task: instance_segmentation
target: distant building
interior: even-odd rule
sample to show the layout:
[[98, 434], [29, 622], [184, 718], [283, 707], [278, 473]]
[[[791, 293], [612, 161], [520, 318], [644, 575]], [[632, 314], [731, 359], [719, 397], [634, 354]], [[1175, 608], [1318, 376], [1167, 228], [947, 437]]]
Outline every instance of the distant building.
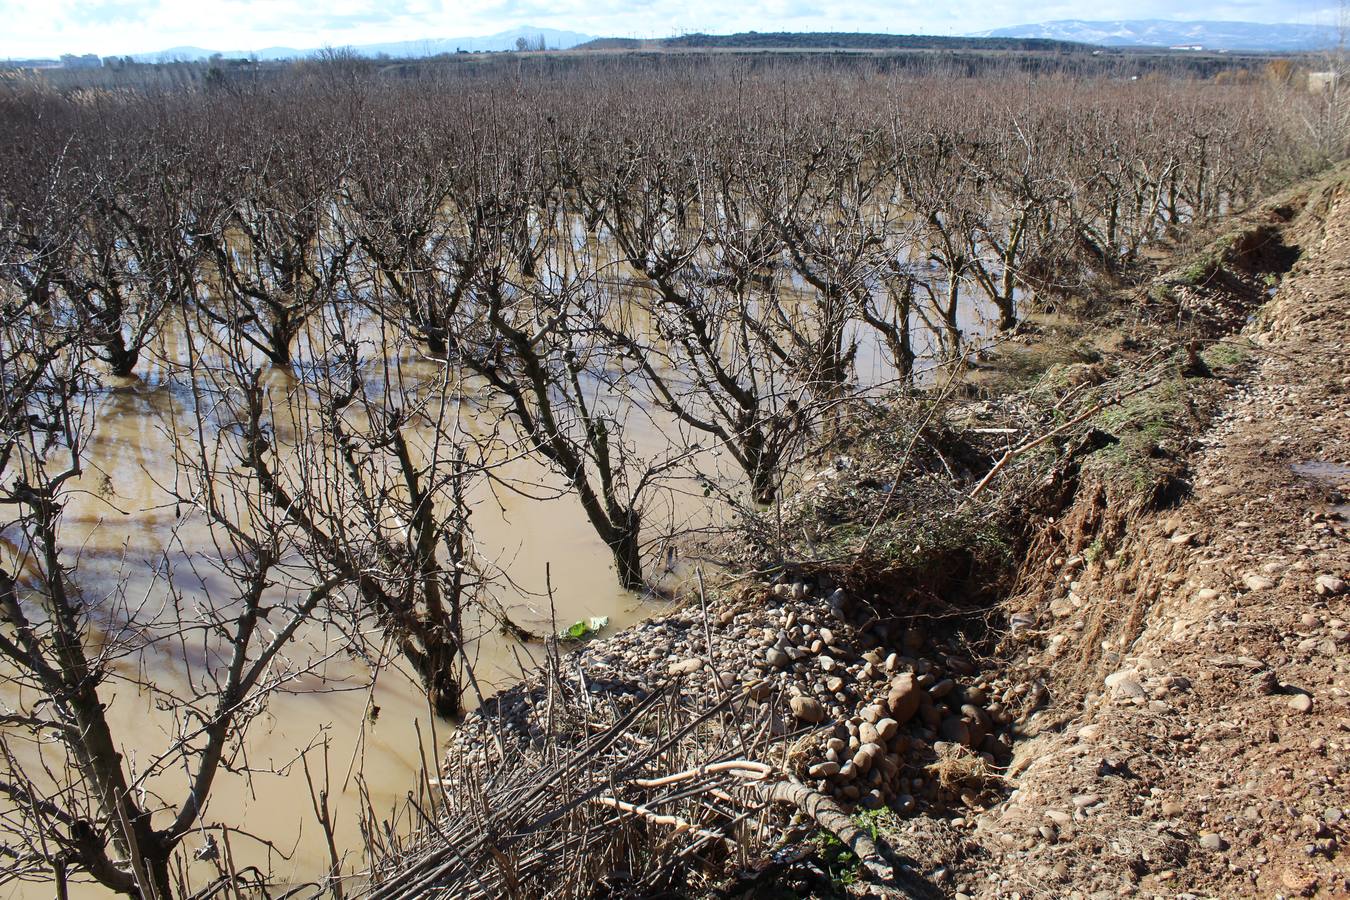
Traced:
[[1308, 92], [1318, 94], [1334, 91], [1338, 88], [1340, 73], [1335, 71], [1325, 71], [1308, 73]]
[[1170, 47], [1169, 49], [1179, 51], [1191, 51], [1196, 52], [1205, 50], [1204, 45], [1196, 44], [1191, 45], [1178, 45]]
[[63, 54], [60, 58], [62, 67], [67, 68], [97, 68], [102, 66], [102, 60], [97, 54], [87, 54], [79, 56], [71, 54]]

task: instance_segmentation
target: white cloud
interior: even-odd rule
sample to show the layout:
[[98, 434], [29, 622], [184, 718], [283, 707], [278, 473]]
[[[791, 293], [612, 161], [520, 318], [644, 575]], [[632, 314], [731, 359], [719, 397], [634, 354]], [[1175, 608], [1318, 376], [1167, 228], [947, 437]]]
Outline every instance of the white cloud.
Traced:
[[552, 27], [602, 35], [653, 37], [696, 31], [712, 32], [798, 30], [916, 32], [955, 34], [1008, 25], [1068, 18], [1188, 18], [1332, 24], [1337, 10], [1328, 0], [1241, 1], [1190, 4], [1183, 12], [1164, 0], [1041, 2], [1030, 0], [957, 0], [940, 4], [927, 0], [860, 0], [846, 4], [825, 0], [655, 0], [646, 4], [628, 0], [330, 0], [321, 5], [303, 0], [0, 0], [0, 56], [20, 57], [92, 52], [104, 55], [154, 51], [184, 44], [224, 50], [250, 50], [273, 46], [311, 47], [414, 39], [485, 35], [521, 26]]

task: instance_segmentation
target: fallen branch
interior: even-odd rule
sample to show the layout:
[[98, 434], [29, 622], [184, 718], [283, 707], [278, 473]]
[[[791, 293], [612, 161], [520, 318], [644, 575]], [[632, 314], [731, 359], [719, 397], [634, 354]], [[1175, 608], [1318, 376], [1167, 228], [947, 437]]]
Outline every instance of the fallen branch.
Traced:
[[764, 763], [747, 760], [732, 760], [705, 765], [653, 779], [633, 779], [633, 785], [645, 788], [659, 787], [696, 777], [727, 772], [737, 774], [744, 778], [756, 780], [765, 780], [773, 773], [773, 768]]
[[725, 834], [703, 829], [686, 820], [676, 816], [659, 813], [645, 806], [620, 800], [607, 796], [599, 796], [591, 799], [594, 803], [645, 818], [653, 823], [672, 827], [677, 832], [687, 832], [711, 839], [725, 841], [729, 840]]

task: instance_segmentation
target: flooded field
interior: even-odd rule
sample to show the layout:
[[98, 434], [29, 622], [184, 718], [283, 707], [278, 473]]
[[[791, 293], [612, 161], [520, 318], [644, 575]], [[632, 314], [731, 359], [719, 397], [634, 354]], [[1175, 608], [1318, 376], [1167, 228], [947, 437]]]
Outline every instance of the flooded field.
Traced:
[[[348, 654], [344, 634], [315, 627], [302, 639], [311, 667], [304, 676], [279, 687], [248, 732], [249, 778], [225, 775], [213, 794], [208, 812], [257, 838], [236, 837], [231, 844], [236, 865], [267, 863], [280, 876], [306, 880], [328, 868], [326, 841], [312, 812], [311, 786], [297, 760], [309, 748], [311, 768], [326, 758], [328, 785], [316, 771], [314, 790], [327, 789], [335, 813], [337, 846], [359, 847], [358, 812], [363, 801], [385, 816], [414, 788], [419, 769], [435, 766], [438, 744], [452, 725], [431, 715], [418, 681], [398, 661], [379, 671]], [[192, 400], [177, 379], [151, 371], [145, 381], [106, 392], [98, 399], [97, 428], [89, 450], [90, 465], [64, 515], [73, 584], [98, 605], [104, 634], [168, 618], [175, 604], [229, 604], [228, 587], [197, 551], [216, 539], [209, 527], [177, 506], [169, 490], [178, 476], [172, 446], [173, 423]], [[515, 623], [540, 636], [590, 617], [607, 617], [611, 628], [622, 628], [666, 601], [619, 589], [609, 554], [569, 496], [534, 501], [513, 490], [484, 488], [474, 501], [473, 534], [482, 560], [511, 577], [492, 588], [493, 599]], [[210, 653], [198, 647], [188, 654], [197, 664], [186, 673], [177, 646], [158, 648], [153, 641], [142, 653], [116, 661], [111, 670], [127, 680], [110, 692], [109, 714], [116, 733], [131, 738], [122, 750], [133, 768], [148, 765], [183, 732], [183, 724], [155, 703], [159, 693], [184, 690], [187, 677], [202, 679], [211, 667]], [[505, 636], [494, 622], [475, 615], [466, 625], [465, 657], [474, 674], [464, 705], [511, 682], [535, 661], [541, 647]], [[661, 522], [675, 532], [714, 523], [714, 513], [701, 497], [671, 487]], [[522, 458], [497, 471], [503, 481], [533, 485], [541, 497], [564, 492], [558, 479]], [[144, 786], [171, 798], [182, 795], [184, 779], [171, 763], [162, 767]], [[674, 567], [663, 580], [674, 585], [679, 579]], [[639, 439], [654, 443], [660, 436], [653, 430]]]
[[[191, 619], [192, 607], [231, 608], [236, 587], [220, 568], [220, 533], [184, 503], [184, 459], [200, 451], [200, 434], [218, 438], [226, 429], [217, 421], [204, 432], [190, 428], [208, 395], [192, 382], [183, 328], [169, 327], [156, 343], [142, 378], [118, 380], [94, 396], [87, 466], [62, 515], [69, 579], [87, 603], [109, 647], [139, 629], [139, 651], [111, 661], [107, 713], [130, 769], [143, 774], [140, 790], [172, 800], [185, 792], [189, 781], [171, 750], [193, 727], [183, 717], [182, 698], [199, 695], [225, 661], [215, 640], [163, 642], [176, 623]], [[360, 847], [361, 814], [399, 821], [397, 810], [426, 770], [435, 769], [441, 743], [454, 725], [433, 715], [417, 677], [396, 654], [370, 661], [340, 627], [310, 623], [299, 637], [288, 675], [278, 683], [246, 731], [247, 772], [221, 773], [206, 810], [212, 819], [231, 823], [230, 858], [235, 867], [254, 865], [288, 883], [309, 882], [332, 867], [329, 844], [315, 809], [321, 795], [326, 795], [335, 848]], [[603, 617], [614, 631], [664, 607], [700, 562], [680, 556], [680, 537], [722, 525], [733, 511], [703, 486], [743, 493], [740, 476], [716, 448], [688, 454], [693, 438], [656, 407], [644, 406], [627, 414], [624, 438], [638, 455], [687, 454], [644, 508], [653, 586], [668, 595], [632, 593], [617, 586], [612, 557], [557, 473], [488, 441], [493, 478], [478, 483], [470, 500], [475, 558], [489, 585], [483, 601], [465, 613], [465, 709], [537, 665], [543, 647], [501, 628], [502, 618], [538, 637], [579, 622]], [[370, 364], [370, 383], [399, 394], [445, 391], [444, 362], [401, 348]], [[454, 409], [454, 428], [481, 435], [494, 429], [493, 414], [475, 404], [473, 382], [456, 383], [445, 404]], [[858, 389], [893, 384], [894, 374], [879, 343], [856, 329]], [[294, 373], [277, 369], [267, 376], [273, 403], [305, 406], [309, 378], [327, 378], [325, 372], [306, 372], [301, 362]], [[218, 858], [193, 861], [188, 876], [202, 884], [218, 872]], [[310, 451], [278, 425], [276, 439], [301, 461]], [[304, 565], [296, 562], [291, 584], [272, 587], [281, 592], [306, 583]], [[0, 895], [45, 896], [42, 890], [12, 885]], [[339, 849], [342, 870], [359, 869], [362, 860]], [[989, 325], [971, 318], [967, 333], [981, 334]], [[45, 751], [32, 744], [19, 748], [38, 759]], [[215, 846], [204, 833], [193, 850]], [[23, 697], [2, 697], [21, 707]]]

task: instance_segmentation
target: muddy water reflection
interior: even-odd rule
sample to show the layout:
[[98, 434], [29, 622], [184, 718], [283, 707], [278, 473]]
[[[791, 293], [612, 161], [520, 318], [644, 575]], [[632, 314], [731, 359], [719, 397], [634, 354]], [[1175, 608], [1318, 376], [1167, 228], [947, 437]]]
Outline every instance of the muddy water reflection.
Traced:
[[[228, 823], [273, 845], [235, 836], [230, 840], [236, 866], [255, 864], [284, 880], [311, 880], [328, 867], [326, 845], [311, 810], [310, 792], [297, 758], [302, 751], [326, 741], [330, 790], [337, 807], [337, 847], [350, 850], [348, 868], [360, 868], [357, 802], [363, 788], [377, 813], [385, 813], [414, 788], [421, 765], [434, 762], [449, 725], [430, 717], [418, 681], [398, 665], [373, 680], [371, 670], [346, 655], [341, 634], [323, 632], [304, 635], [304, 653], [324, 663], [271, 698], [264, 716], [248, 729], [248, 763], [256, 771], [251, 780], [223, 773], [211, 793], [205, 821]], [[152, 619], [177, 596], [182, 603], [230, 604], [230, 585], [208, 566], [211, 529], [173, 501], [169, 491], [180, 488], [169, 435], [192, 402], [190, 389], [161, 364], [141, 383], [102, 396], [87, 469], [63, 517], [63, 538], [79, 589], [102, 605], [100, 630], [114, 632]], [[513, 579], [495, 595], [514, 621], [538, 633], [590, 616], [607, 616], [615, 629], [646, 616], [660, 601], [645, 601], [617, 587], [610, 556], [571, 497], [542, 501], [499, 489], [478, 496], [473, 521], [480, 552]], [[143, 769], [181, 733], [181, 726], [133, 683], [150, 680], [161, 691], [188, 694], [187, 680], [222, 664], [207, 648], [190, 646], [148, 650], [113, 666], [125, 683], [105, 685], [112, 727], [130, 767]], [[466, 626], [475, 639], [465, 653], [485, 694], [513, 682], [539, 649], [503, 637], [491, 622], [470, 620]], [[679, 490], [664, 494], [651, 510], [658, 523], [708, 524], [713, 513], [701, 496]], [[504, 475], [540, 487], [534, 493], [563, 492], [559, 477], [519, 458]], [[148, 785], [171, 804], [184, 797], [185, 778], [171, 764]], [[658, 422], [635, 419], [628, 438], [653, 451], [666, 441]], [[209, 863], [192, 863], [193, 881], [200, 885], [216, 874]], [[50, 892], [34, 886], [23, 896], [45, 896]], [[311, 753], [311, 770], [323, 754]], [[202, 845], [189, 837], [187, 849]], [[477, 704], [471, 691], [465, 704]]]
[[[434, 763], [448, 726], [429, 715], [418, 681], [398, 663], [378, 675], [352, 656], [340, 631], [315, 629], [301, 637], [302, 653], [319, 663], [275, 694], [247, 734], [251, 779], [223, 773], [212, 791], [204, 818], [254, 835], [230, 839], [235, 867], [254, 865], [283, 881], [310, 881], [329, 868], [326, 843], [313, 814], [310, 789], [297, 758], [310, 749], [311, 770], [336, 805], [336, 841], [348, 870], [361, 868], [358, 810], [363, 791], [377, 814], [385, 814], [416, 788], [418, 770]], [[115, 633], [177, 603], [229, 606], [231, 584], [211, 567], [212, 530], [172, 498], [183, 487], [174, 461], [173, 435], [186, 436], [195, 399], [183, 367], [187, 357], [182, 330], [170, 327], [145, 361], [143, 380], [103, 393], [89, 452], [90, 465], [66, 509], [62, 532], [76, 584], [101, 610], [100, 628]], [[499, 474], [508, 481], [535, 486], [528, 495], [479, 487], [473, 520], [478, 553], [510, 578], [494, 595], [513, 621], [539, 634], [593, 616], [608, 616], [613, 628], [622, 628], [660, 607], [617, 588], [611, 557], [558, 476], [527, 459], [515, 458]], [[182, 724], [136, 684], [150, 682], [160, 691], [183, 695], [220, 661], [208, 647], [177, 647], [170, 652], [151, 649], [115, 664], [113, 674], [125, 680], [105, 685], [112, 728], [130, 765], [143, 771], [181, 733]], [[473, 639], [465, 654], [484, 693], [512, 683], [538, 650], [501, 635], [494, 620], [469, 618], [466, 627]], [[653, 535], [716, 524], [719, 516], [693, 482], [677, 482], [645, 504]], [[692, 440], [657, 412], [637, 409], [623, 434], [641, 456], [661, 454]], [[894, 374], [874, 334], [859, 329], [856, 365], [860, 387], [888, 384]], [[395, 377], [423, 385], [435, 383], [439, 365], [402, 346], [392, 346]], [[171, 804], [184, 796], [186, 778], [171, 764], [149, 779], [147, 786]], [[701, 471], [729, 487], [739, 480], [713, 453], [697, 460]], [[469, 431], [491, 428], [469, 398], [463, 405], [459, 425]], [[960, 324], [970, 337], [987, 330], [972, 303]], [[306, 372], [299, 379], [273, 372], [274, 387], [283, 393], [303, 388]], [[199, 886], [217, 874], [209, 862], [189, 862], [192, 879]], [[47, 889], [23, 889], [22, 896], [47, 896]], [[189, 854], [203, 842], [187, 840]], [[534, 497], [562, 493], [555, 501]], [[459, 387], [471, 399], [472, 384]], [[921, 358], [934, 349], [919, 345]], [[279, 428], [279, 443], [291, 436]]]

